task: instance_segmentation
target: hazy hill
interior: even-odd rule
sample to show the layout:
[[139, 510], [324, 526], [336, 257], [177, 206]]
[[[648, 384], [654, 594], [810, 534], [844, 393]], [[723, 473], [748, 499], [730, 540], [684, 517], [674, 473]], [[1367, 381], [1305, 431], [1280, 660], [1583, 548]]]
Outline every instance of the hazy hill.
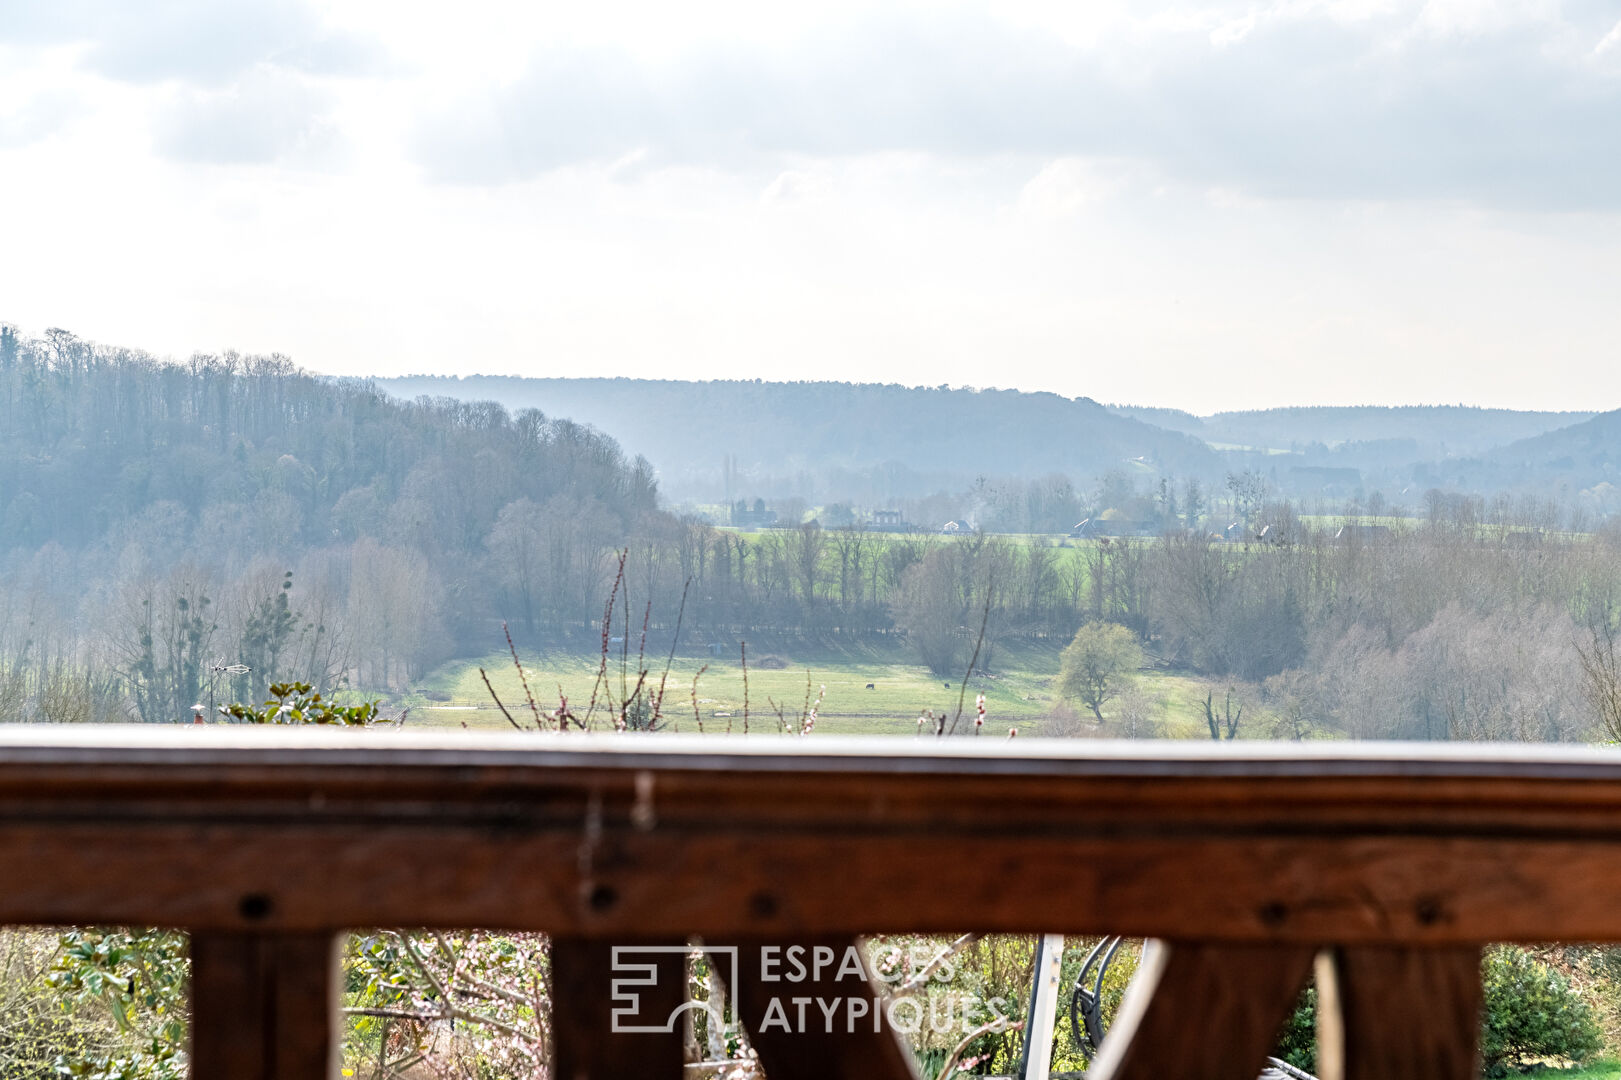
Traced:
[[1258, 448], [1303, 449], [1312, 444], [1392, 443], [1411, 439], [1417, 457], [1431, 459], [1479, 455], [1501, 446], [1585, 421], [1595, 414], [1591, 412], [1557, 412], [1492, 409], [1461, 406], [1412, 406], [1298, 407], [1222, 412], [1203, 417], [1177, 410], [1127, 405], [1110, 407], [1119, 415], [1131, 417], [1216, 443]]
[[1488, 455], [1486, 464], [1502, 471], [1539, 476], [1552, 483], [1583, 489], [1607, 482], [1613, 484], [1621, 479], [1621, 409], [1600, 414], [1579, 423], [1504, 446]]
[[1308, 405], [1286, 409], [1255, 409], [1213, 414], [1203, 417], [1176, 409], [1153, 409], [1139, 405], [1111, 405], [1114, 412], [1212, 442], [1276, 449], [1301, 449], [1310, 444], [1375, 443], [1411, 438], [1422, 457], [1466, 457], [1587, 420], [1593, 412], [1534, 412], [1511, 409], [1476, 409], [1467, 405]]
[[376, 384], [407, 399], [423, 395], [496, 400], [510, 408], [532, 407], [592, 424], [658, 465], [663, 489], [677, 497], [719, 499], [726, 491], [725, 461], [735, 457], [734, 495], [762, 493], [877, 500], [969, 485], [979, 476], [1042, 476], [1057, 472], [1085, 479], [1115, 468], [1219, 478], [1223, 469], [1216, 455], [1195, 439], [1113, 412], [1091, 400], [1043, 393], [820, 382], [709, 381], [418, 376], [378, 380]]
[[[1594, 413], [1525, 411], [1454, 406], [1297, 407], [1224, 412], [1201, 416], [1179, 410], [1137, 406], [1110, 406], [1116, 413], [1199, 438], [1217, 450], [1230, 470], [1253, 470], [1265, 476], [1278, 492], [1302, 498], [1342, 498], [1379, 491], [1395, 497], [1433, 488], [1466, 492], [1532, 491], [1550, 482], [1565, 483], [1571, 496], [1605, 476], [1602, 470], [1575, 474], [1572, 463], [1602, 454], [1603, 435], [1582, 433]], [[1568, 460], [1565, 475], [1554, 475], [1549, 462]]]

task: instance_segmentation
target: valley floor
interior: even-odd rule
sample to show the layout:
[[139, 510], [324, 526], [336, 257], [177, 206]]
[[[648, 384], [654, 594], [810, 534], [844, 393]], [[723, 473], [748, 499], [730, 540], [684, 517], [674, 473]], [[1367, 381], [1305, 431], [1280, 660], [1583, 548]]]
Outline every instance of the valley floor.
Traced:
[[[1136, 720], [1127, 720], [1117, 702], [1104, 707], [1105, 722], [1099, 725], [1086, 709], [1064, 702], [1054, 689], [1060, 665], [1058, 649], [1029, 645], [999, 646], [987, 676], [971, 680], [965, 692], [957, 679], [935, 677], [907, 648], [798, 644], [749, 651], [747, 729], [755, 733], [780, 731], [778, 708], [787, 727], [796, 728], [807, 706], [826, 687], [815, 731], [842, 734], [916, 734], [923, 709], [954, 718], [962, 702], [957, 731], [973, 731], [976, 694], [985, 693], [987, 713], [984, 734], [1005, 737], [1012, 726], [1022, 734], [1091, 737], [1131, 736], [1207, 739], [1202, 703], [1209, 685], [1188, 675], [1147, 669], [1138, 676]], [[436, 669], [391, 704], [411, 707], [408, 725], [509, 729], [510, 725], [494, 705], [479, 670], [483, 668], [507, 709], [523, 723], [528, 712], [525, 690], [510, 656], [504, 652], [452, 661]], [[677, 656], [670, 666], [661, 712], [674, 731], [740, 732], [744, 731], [744, 678], [738, 657]], [[599, 654], [519, 650], [530, 689], [543, 712], [554, 709], [562, 692], [577, 715], [586, 715], [602, 661]], [[635, 687], [637, 667], [634, 651], [623, 668], [616, 654], [607, 675], [616, 699]], [[1239, 735], [1273, 736], [1257, 712], [1253, 729]], [[655, 690], [663, 673], [664, 659], [659, 657], [648, 677]]]

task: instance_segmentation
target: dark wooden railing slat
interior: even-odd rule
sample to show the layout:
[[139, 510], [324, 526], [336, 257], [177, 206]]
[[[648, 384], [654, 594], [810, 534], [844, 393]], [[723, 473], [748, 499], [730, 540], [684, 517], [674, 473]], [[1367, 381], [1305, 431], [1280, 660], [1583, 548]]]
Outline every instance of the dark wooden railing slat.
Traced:
[[1416, 948], [1358, 946], [1326, 952], [1318, 966], [1319, 1075], [1324, 1080], [1472, 1080], [1479, 1076], [1478, 1038], [1480, 1029], [1482, 994], [1480, 950], [1474, 947]]
[[1155, 941], [1145, 948], [1144, 958], [1087, 1075], [1090, 1080], [1254, 1080], [1275, 1045], [1278, 1033], [1311, 973], [1315, 950], [1296, 946], [1279, 947]]
[[234, 1080], [325, 1080], [336, 1075], [338, 983], [337, 938], [326, 933], [208, 933], [191, 935], [191, 1075], [199, 1080], [216, 1077]]
[[[614, 960], [615, 942], [555, 937], [551, 944], [551, 993], [554, 1075], [559, 1080], [679, 1080], [683, 1072], [683, 1028], [677, 1012], [686, 1001], [686, 964], [684, 948], [663, 943], [645, 951], [626, 941], [617, 967]], [[670, 1021], [668, 1032], [615, 1031], [615, 1010], [634, 1010], [619, 1018], [619, 1027], [652, 1027]], [[634, 1007], [627, 997], [615, 997], [616, 981], [622, 994], [635, 995]]]
[[[849, 949], [863, 956], [858, 938], [838, 937], [765, 942], [753, 939], [736, 942], [740, 988], [731, 990], [734, 1007], [769, 1080], [823, 1080], [830, 1077], [862, 1077], [871, 1080], [916, 1080], [913, 1055], [892, 1029], [865, 974], [844, 965]], [[802, 981], [790, 981], [789, 949], [797, 949], [808, 974]], [[765, 978], [763, 950], [771, 948], [778, 980]], [[817, 948], [833, 958], [833, 968], [816, 969]], [[712, 954], [712, 960], [725, 978], [730, 954]], [[768, 1018], [787, 1017], [789, 1030], [783, 1031], [779, 1022], [766, 1023]], [[828, 1013], [816, 1002], [827, 1003]]]

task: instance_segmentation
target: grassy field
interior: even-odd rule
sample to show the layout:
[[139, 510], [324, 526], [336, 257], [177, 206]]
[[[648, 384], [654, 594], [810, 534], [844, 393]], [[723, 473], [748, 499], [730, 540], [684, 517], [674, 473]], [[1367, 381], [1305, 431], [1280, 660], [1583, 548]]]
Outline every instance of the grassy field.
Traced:
[[[1094, 545], [1096, 541], [1071, 539], [1066, 533], [995, 533], [996, 538], [1016, 545], [1048, 547], [1077, 554], [1083, 549]], [[900, 541], [942, 541], [960, 537], [965, 534], [947, 535], [932, 529], [919, 529], [907, 532], [891, 532], [868, 529], [863, 534], [871, 541], [879, 545]], [[755, 544], [781, 536], [783, 530], [771, 528], [753, 529], [742, 529], [729, 526], [717, 526], [720, 530], [737, 536], [747, 543]]]
[[1621, 1062], [1607, 1059], [1588, 1063], [1584, 1066], [1565, 1068], [1536, 1066], [1531, 1072], [1518, 1075], [1547, 1080], [1621, 1080]]
[[[1116, 723], [1099, 724], [1062, 703], [1052, 688], [1060, 667], [1058, 650], [1032, 646], [998, 647], [992, 676], [971, 681], [965, 694], [957, 679], [936, 678], [904, 648], [806, 646], [751, 651], [748, 678], [749, 731], [778, 732], [777, 705], [793, 725], [805, 707], [808, 678], [811, 700], [826, 686], [816, 731], [843, 734], [916, 734], [918, 714], [926, 708], [954, 716], [961, 696], [963, 713], [958, 730], [972, 730], [977, 693], [987, 698], [986, 734], [1005, 737], [1010, 726], [1025, 734], [1056, 734], [1097, 737], [1121, 734]], [[409, 724], [495, 729], [510, 727], [492, 703], [479, 671], [482, 666], [508, 710], [527, 709], [525, 692], [508, 653], [456, 660], [434, 671], [395, 703], [412, 706]], [[679, 731], [695, 732], [694, 697], [704, 733], [744, 730], [744, 683], [737, 657], [677, 656], [670, 669], [662, 711]], [[577, 714], [584, 715], [597, 679], [599, 656], [566, 653], [520, 651], [531, 691], [542, 710], [556, 708], [560, 688]], [[1201, 708], [1205, 684], [1183, 675], [1145, 670], [1137, 684], [1152, 706], [1152, 732], [1162, 737], [1206, 738]], [[616, 657], [609, 673], [617, 697], [622, 683], [635, 686], [635, 657], [623, 677]], [[662, 657], [650, 676], [655, 685], [662, 672]], [[706, 664], [694, 691], [692, 680]]]

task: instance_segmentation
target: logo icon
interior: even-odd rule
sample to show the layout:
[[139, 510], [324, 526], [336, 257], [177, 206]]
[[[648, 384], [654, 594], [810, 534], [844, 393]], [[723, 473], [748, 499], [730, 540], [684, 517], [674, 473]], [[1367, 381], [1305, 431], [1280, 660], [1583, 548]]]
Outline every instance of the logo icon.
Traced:
[[[708, 1001], [686, 1001], [664, 1016], [648, 1015], [643, 1011], [642, 996], [644, 991], [659, 986], [659, 968], [653, 957], [674, 954], [685, 956], [699, 950], [687, 945], [613, 946], [611, 957], [612, 982], [611, 993], [615, 1007], [612, 1011], [610, 1030], [614, 1033], [641, 1034], [674, 1033], [683, 1012], [694, 1010], [706, 1012], [716, 1031], [725, 1028], [725, 1020]], [[735, 993], [739, 971], [738, 949], [734, 946], [702, 947], [712, 965], [726, 965], [723, 976], [727, 986]]]

